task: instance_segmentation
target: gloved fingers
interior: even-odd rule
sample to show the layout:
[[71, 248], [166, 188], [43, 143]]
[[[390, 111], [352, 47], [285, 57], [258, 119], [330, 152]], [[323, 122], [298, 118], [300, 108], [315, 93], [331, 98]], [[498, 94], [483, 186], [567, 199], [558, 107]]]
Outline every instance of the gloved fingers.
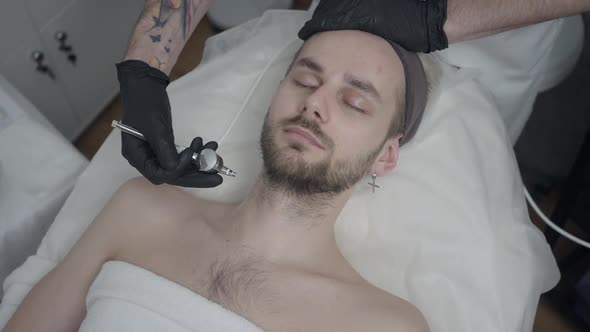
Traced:
[[[363, 3], [368, 0], [322, 0], [316, 8], [310, 20], [306, 22], [297, 35], [302, 39], [306, 40], [312, 35], [318, 32], [336, 30], [348, 29], [352, 30], [357, 29], [365, 21], [371, 21], [366, 19], [362, 20], [350, 19], [363, 10]], [[364, 6], [374, 6], [374, 4], [366, 4], [365, 2]], [[350, 13], [355, 13], [354, 15]]]
[[143, 141], [137, 138], [133, 137], [125, 133], [121, 133], [121, 152], [125, 159], [127, 159], [131, 164], [133, 158], [132, 155], [135, 151], [137, 147], [142, 143], [146, 144]]
[[214, 141], [211, 141], [204, 145], [203, 149], [211, 149], [215, 151], [218, 147], [218, 143]]
[[179, 161], [179, 155], [177, 151], [176, 147], [174, 143], [174, 138], [171, 130], [161, 129], [153, 131], [156, 133], [155, 137], [151, 137], [146, 134], [146, 138], [152, 149], [154, 154], [162, 168], [169, 171], [172, 171], [177, 168]]
[[184, 187], [209, 188], [215, 187], [219, 185], [224, 181], [221, 175], [202, 172], [198, 171], [195, 166], [193, 169], [192, 167], [181, 176], [169, 182], [171, 184]]
[[180, 177], [184, 174], [191, 169], [194, 164], [192, 164], [192, 160], [193, 152], [190, 148], [187, 148], [181, 152], [179, 156], [179, 162], [177, 168], [167, 174], [165, 182], [169, 183]]
[[203, 141], [201, 137], [195, 137], [191, 143], [190, 147], [195, 153], [199, 153], [204, 149], [211, 149], [215, 151], [218, 147], [218, 143], [214, 141], [211, 141], [204, 145], [203, 146]]
[[448, 47], [448, 40], [444, 30], [444, 26], [447, 15], [447, 0], [400, 0], [396, 1], [378, 0], [321, 0], [309, 21], [308, 20], [298, 34], [301, 39], [306, 40], [314, 34], [322, 31], [345, 30], [360, 30], [377, 35], [387, 40], [392, 41], [413, 52], [431, 52]]
[[148, 173], [145, 168], [146, 164], [149, 164], [148, 160], [155, 158], [148, 143], [144, 141], [124, 133], [122, 133], [122, 154], [132, 167], [136, 168], [141, 174], [154, 184], [161, 184], [163, 180], [154, 178], [151, 173]]
[[184, 150], [179, 157], [179, 161], [175, 169], [171, 171], [162, 168], [157, 158], [148, 143], [124, 133], [122, 133], [122, 154], [127, 159], [131, 166], [135, 168], [152, 183], [157, 185], [168, 182], [184, 173], [184, 172], [190, 165], [193, 152], [189, 149]]
[[160, 166], [158, 161], [155, 157], [146, 159], [144, 164], [144, 168], [145, 176], [151, 181], [156, 184], [166, 183], [170, 183], [180, 176], [190, 167], [191, 163], [192, 152], [190, 149], [186, 149], [181, 152], [178, 165], [174, 170], [170, 171], [164, 169]]
[[160, 167], [158, 160], [154, 156], [150, 158], [146, 158], [142, 166], [143, 167], [137, 167], [144, 176], [154, 184], [158, 185], [166, 182], [168, 175], [167, 171]]
[[195, 137], [192, 141], [189, 147], [194, 153], [200, 153], [203, 148], [203, 142], [201, 137]]
[[127, 158], [131, 166], [137, 169], [145, 178], [149, 180], [152, 184], [157, 185], [161, 184], [165, 182], [165, 171], [159, 167], [157, 160], [151, 151], [151, 150], [146, 143], [144, 146], [137, 149]]
[[206, 143], [208, 144], [203, 145], [203, 139], [200, 137], [195, 137], [191, 143], [190, 148], [192, 150], [196, 153], [200, 153], [205, 149], [210, 149], [214, 151], [219, 147], [217, 143], [218, 142], [212, 141]]

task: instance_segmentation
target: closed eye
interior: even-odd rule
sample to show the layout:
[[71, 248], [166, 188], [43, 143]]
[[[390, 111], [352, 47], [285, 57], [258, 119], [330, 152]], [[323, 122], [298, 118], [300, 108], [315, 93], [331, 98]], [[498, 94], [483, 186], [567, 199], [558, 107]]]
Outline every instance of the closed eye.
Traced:
[[364, 110], [357, 107], [349, 103], [346, 103], [345, 101], [345, 105], [350, 108], [356, 111], [360, 112], [364, 114], [366, 114], [366, 110], [365, 112]]
[[299, 81], [295, 80], [293, 80], [293, 83], [297, 86], [303, 88], [305, 88], [312, 89], [316, 87], [309, 85], [307, 85]]

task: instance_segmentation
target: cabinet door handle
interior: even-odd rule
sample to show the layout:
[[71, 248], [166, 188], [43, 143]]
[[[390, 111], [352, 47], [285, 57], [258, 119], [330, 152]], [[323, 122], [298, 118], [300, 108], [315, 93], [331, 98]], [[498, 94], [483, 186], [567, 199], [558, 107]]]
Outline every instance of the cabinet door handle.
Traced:
[[58, 31], [55, 35], [55, 39], [57, 40], [59, 44], [59, 48], [58, 49], [66, 54], [67, 56], [68, 61], [75, 65], [76, 64], [77, 56], [73, 51], [73, 49], [71, 45], [67, 45], [67, 33], [63, 31]]
[[48, 75], [51, 79], [55, 80], [55, 76], [53, 72], [50, 67], [43, 63], [44, 57], [44, 56], [43, 52], [38, 51], [34, 51], [31, 55], [33, 60], [36, 62], [36, 69], [37, 71]]
[[72, 49], [72, 47], [67, 45], [66, 43], [67, 39], [67, 33], [66, 33], [63, 31], [58, 31], [55, 35], [56, 40], [59, 42], [59, 50], [67, 53], [71, 51]]

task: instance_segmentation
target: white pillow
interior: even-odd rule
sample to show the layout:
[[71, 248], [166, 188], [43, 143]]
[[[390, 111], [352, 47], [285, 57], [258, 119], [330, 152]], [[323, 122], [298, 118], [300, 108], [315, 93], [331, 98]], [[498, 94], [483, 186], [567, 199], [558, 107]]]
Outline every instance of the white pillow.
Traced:
[[[490, 96], [473, 78], [473, 74], [467, 70], [454, 71], [447, 67], [440, 67], [443, 74], [440, 87], [431, 98], [421, 126], [413, 140], [402, 148], [398, 167], [389, 175], [379, 179], [380, 189], [372, 195], [369, 187], [361, 184], [339, 217], [335, 230], [338, 243], [344, 255], [370, 282], [415, 304], [424, 314], [432, 331], [530, 331], [540, 293], [554, 286], [558, 278], [558, 272], [552, 255], [542, 235], [530, 222], [522, 193], [522, 184], [505, 129]], [[257, 146], [262, 122], [271, 98], [301, 42], [296, 37], [296, 33], [309, 16], [306, 12], [270, 11], [259, 19], [209, 39], [203, 62], [196, 70], [171, 84], [169, 89], [177, 143], [186, 144], [196, 135], [220, 142], [219, 154], [240, 175], [234, 179], [226, 178], [222, 186], [212, 189], [194, 189], [189, 191], [200, 197], [221, 201], [237, 201], [244, 197], [263, 164]], [[109, 137], [78, 182], [75, 189], [41, 244], [37, 256], [60, 261], [120, 184], [126, 179], [139, 175], [120, 155], [120, 134], [114, 131]]]

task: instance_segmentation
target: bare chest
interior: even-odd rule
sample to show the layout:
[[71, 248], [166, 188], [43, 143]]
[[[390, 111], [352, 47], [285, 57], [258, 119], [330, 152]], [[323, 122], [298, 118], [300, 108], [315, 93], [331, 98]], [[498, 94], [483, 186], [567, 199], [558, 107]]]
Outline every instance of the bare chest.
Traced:
[[[202, 234], [198, 239], [183, 235], [190, 232], [176, 232], [131, 243], [121, 253], [119, 259], [147, 269], [204, 297], [249, 320], [267, 331], [296, 331], [335, 330], [334, 322], [343, 322], [343, 317], [353, 317], [361, 297], [356, 287], [344, 287], [334, 280], [327, 278], [321, 278], [297, 271], [278, 267], [258, 256], [247, 248], [229, 245], [212, 234]], [[349, 330], [347, 325], [337, 329], [341, 331]]]
[[199, 295], [245, 318], [266, 330], [267, 322], [271, 320], [281, 320], [280, 313], [285, 312], [283, 305], [289, 301], [283, 301], [290, 296], [288, 290], [280, 286], [281, 273], [271, 264], [245, 248], [236, 247], [215, 239], [213, 235], [189, 239], [177, 234], [163, 234], [159, 237], [129, 245], [122, 253], [119, 259], [144, 268], [190, 290]]
[[[346, 317], [355, 317], [358, 313], [357, 308], [360, 298], [354, 298], [354, 291], [349, 292], [345, 289], [337, 293], [334, 287], [328, 283], [315, 281], [308, 277], [276, 269], [271, 265], [256, 257], [242, 253], [231, 255], [220, 255], [213, 259], [199, 255], [190, 258], [180, 253], [175, 254], [159, 252], [144, 257], [131, 263], [141, 266], [206, 298], [247, 319], [267, 331], [318, 331], [335, 330], [334, 323], [344, 323]], [[344, 324], [336, 329], [342, 331], [350, 330], [351, 324]]]
[[222, 257], [212, 260], [204, 260], [205, 264], [198, 263], [191, 269], [173, 269], [167, 266], [166, 271], [159, 272], [167, 278], [218, 304], [258, 325], [265, 331], [278, 331], [282, 332], [299, 331], [358, 331], [364, 329], [359, 324], [359, 309], [367, 296], [352, 288], [337, 287], [325, 281], [318, 281], [311, 277], [275, 269], [264, 262], [252, 257]]

